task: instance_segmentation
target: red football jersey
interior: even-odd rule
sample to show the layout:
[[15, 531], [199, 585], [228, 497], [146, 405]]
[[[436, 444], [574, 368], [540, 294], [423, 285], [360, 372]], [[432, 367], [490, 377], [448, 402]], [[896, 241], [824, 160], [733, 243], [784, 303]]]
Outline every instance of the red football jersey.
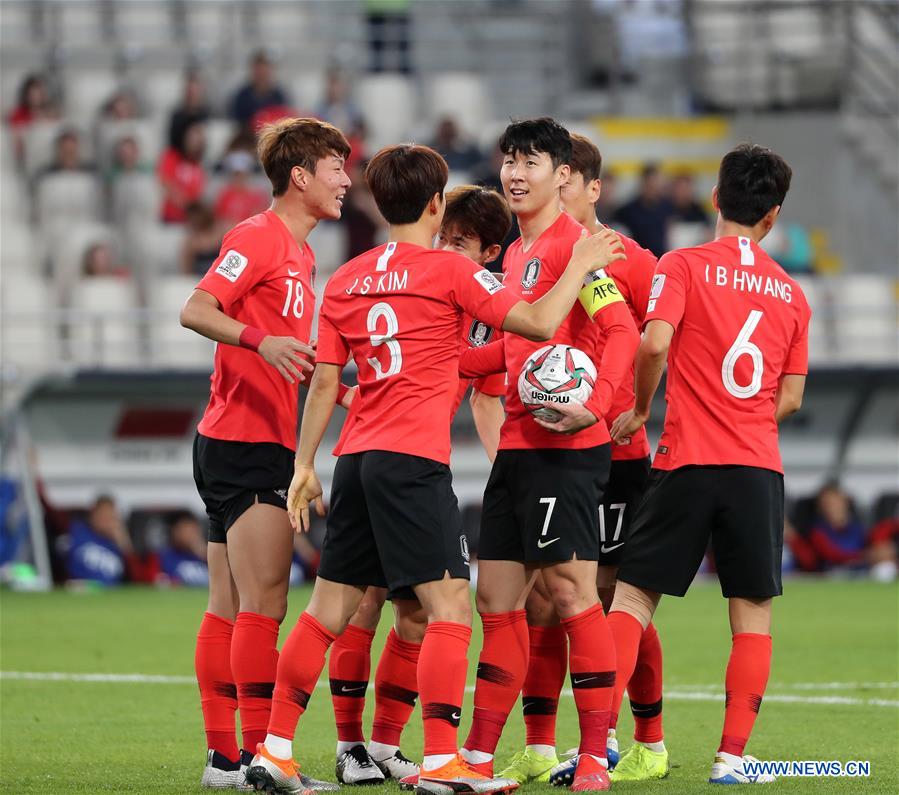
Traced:
[[[648, 302], [653, 277], [657, 263], [655, 255], [628, 237], [621, 235], [627, 259], [614, 262], [606, 269], [606, 273], [614, 279], [620, 293], [626, 302], [638, 329], [642, 327]], [[612, 443], [612, 460], [627, 460], [642, 459], [650, 456], [650, 446], [645, 428], [641, 428], [630, 438], [630, 442], [622, 445]], [[611, 408], [606, 416], [610, 425], [621, 413], [634, 408], [634, 369], [632, 365], [613, 398]]]
[[809, 307], [801, 288], [764, 250], [745, 237], [724, 237], [708, 244], [670, 252], [661, 258], [653, 282], [645, 320], [665, 320], [675, 328], [668, 356], [667, 407], [663, 431], [653, 466], [667, 471], [688, 465], [744, 465], [782, 471], [775, 414], [775, 396], [782, 374], [807, 374]]
[[459, 253], [423, 248], [414, 244], [390, 242], [363, 254], [339, 268], [327, 284], [320, 316], [317, 362], [344, 365], [351, 354], [359, 370], [359, 411], [351, 411], [353, 423], [341, 439], [341, 454], [380, 450], [410, 454], [449, 464], [450, 452], [450, 422], [459, 386], [460, 325], [465, 314], [480, 318], [488, 327], [499, 328], [518, 299], [490, 273]]
[[[635, 325], [625, 302], [617, 296], [591, 318], [580, 304], [576, 304], [550, 341], [538, 344], [515, 334], [505, 334], [501, 341], [463, 356], [463, 373], [480, 374], [504, 367], [508, 374], [505, 406], [507, 416], [501, 432], [499, 449], [588, 448], [610, 442], [606, 417], [614, 393], [631, 368], [638, 337]], [[585, 352], [597, 366], [598, 374], [593, 393], [586, 406], [600, 418], [597, 423], [572, 435], [553, 433], [539, 426], [521, 402], [518, 392], [518, 378], [525, 361], [535, 351], [548, 344], [569, 344]], [[509, 247], [504, 258], [504, 283], [514, 296], [532, 303], [547, 293], [562, 275], [571, 257], [572, 247], [580, 238], [583, 227], [563, 211], [525, 252], [520, 238]], [[602, 356], [607, 335], [615, 335], [619, 340]], [[621, 345], [622, 338], [627, 340], [627, 345]]]
[[[279, 217], [270, 210], [241, 222], [225, 235], [219, 256], [197, 287], [215, 296], [227, 316], [276, 336], [292, 336], [304, 343], [310, 339], [315, 302], [313, 287], [315, 264], [312, 250], [307, 243], [301, 249]], [[236, 346], [220, 344], [216, 348], [209, 403], [198, 429], [203, 435], [222, 440], [248, 442], [275, 442], [295, 450], [298, 403], [298, 385], [289, 383], [256, 352]]]

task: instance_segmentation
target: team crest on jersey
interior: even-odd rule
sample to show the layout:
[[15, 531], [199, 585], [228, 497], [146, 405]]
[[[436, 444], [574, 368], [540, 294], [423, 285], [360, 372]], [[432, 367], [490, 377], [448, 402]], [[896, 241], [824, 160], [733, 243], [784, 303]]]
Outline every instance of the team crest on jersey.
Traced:
[[493, 333], [493, 329], [481, 321], [475, 319], [472, 323], [468, 335], [469, 344], [473, 347], [480, 347], [486, 345], [490, 340]]
[[494, 274], [484, 269], [481, 269], [473, 274], [476, 281], [491, 295], [503, 289], [503, 284]]
[[521, 286], [525, 289], [531, 289], [536, 285], [539, 279], [540, 270], [542, 264], [540, 259], [535, 257], [530, 260], [525, 264], [521, 280]]
[[229, 250], [222, 258], [215, 272], [232, 282], [236, 281], [245, 269], [249, 259], [235, 250]]

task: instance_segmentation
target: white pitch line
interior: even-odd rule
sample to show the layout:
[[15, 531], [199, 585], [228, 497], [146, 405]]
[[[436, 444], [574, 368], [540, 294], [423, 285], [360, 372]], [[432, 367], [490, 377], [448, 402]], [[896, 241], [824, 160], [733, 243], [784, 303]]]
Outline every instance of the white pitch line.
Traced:
[[[194, 677], [135, 674], [112, 674], [90, 673], [0, 671], [0, 679], [14, 680], [65, 682], [173, 684], [184, 685], [197, 683]], [[899, 708], [899, 700], [864, 698], [841, 696], [810, 696], [767, 693], [764, 698], [765, 703], [785, 703], [852, 706], [874, 706], [892, 708]], [[709, 693], [702, 689], [674, 689], [664, 690], [664, 699], [675, 701], [692, 701], [719, 702], [724, 700], [723, 693]], [[893, 683], [859, 683], [859, 687], [889, 686]], [[566, 689], [560, 694], [569, 697], [573, 696], [573, 690]], [[698, 685], [692, 688], [720, 688], [721, 684], [712, 686]], [[318, 681], [316, 688], [327, 687], [327, 682]], [[468, 686], [465, 691], [474, 692], [474, 686]], [[827, 685], [833, 685], [838, 683], [823, 683]], [[815, 683], [802, 683], [811, 686]]]

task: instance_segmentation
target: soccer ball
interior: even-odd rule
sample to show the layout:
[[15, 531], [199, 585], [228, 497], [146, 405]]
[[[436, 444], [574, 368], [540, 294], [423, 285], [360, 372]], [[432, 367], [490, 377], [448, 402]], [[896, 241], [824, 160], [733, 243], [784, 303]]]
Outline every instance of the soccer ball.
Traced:
[[583, 405], [591, 396], [597, 373], [596, 368], [588, 355], [579, 349], [563, 344], [544, 346], [531, 354], [526, 361], [519, 376], [518, 389], [522, 403], [532, 415], [548, 422], [557, 422], [562, 416], [551, 406], [563, 404]]

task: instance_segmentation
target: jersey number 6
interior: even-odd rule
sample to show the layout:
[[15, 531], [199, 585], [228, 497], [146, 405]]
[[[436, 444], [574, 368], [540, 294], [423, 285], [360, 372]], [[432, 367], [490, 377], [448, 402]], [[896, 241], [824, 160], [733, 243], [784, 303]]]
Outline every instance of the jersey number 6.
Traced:
[[[763, 312], [759, 310], [752, 310], [733, 344], [724, 357], [721, 373], [724, 386], [730, 394], [739, 399], [747, 399], [756, 395], [761, 389], [764, 366], [762, 350], [749, 339], [763, 317]], [[738, 384], [735, 377], [735, 370], [738, 360], [743, 356], [749, 356], [752, 362], [753, 370], [750, 382], [745, 385]]]
[[[367, 328], [370, 334], [371, 345], [375, 349], [386, 344], [390, 357], [390, 364], [385, 371], [376, 356], [369, 357], [368, 361], [375, 372], [376, 380], [395, 375], [400, 371], [402, 364], [402, 353], [399, 342], [395, 338], [398, 332], [398, 320], [393, 308], [387, 302], [380, 302], [373, 305], [369, 311], [367, 319]], [[386, 322], [386, 329], [384, 333], [378, 333], [379, 321], [383, 318]]]

